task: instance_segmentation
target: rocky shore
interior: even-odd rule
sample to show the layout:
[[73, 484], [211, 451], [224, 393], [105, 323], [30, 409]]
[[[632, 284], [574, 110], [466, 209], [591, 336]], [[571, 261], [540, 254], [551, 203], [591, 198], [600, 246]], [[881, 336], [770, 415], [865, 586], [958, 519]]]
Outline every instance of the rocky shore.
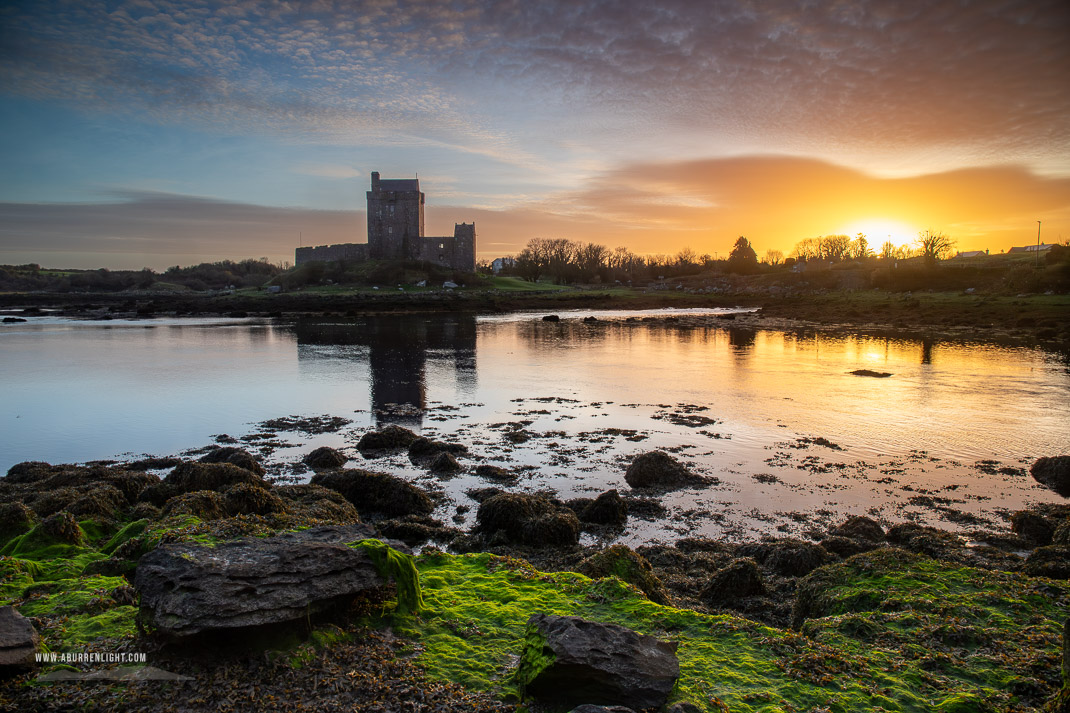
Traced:
[[[653, 450], [633, 459], [625, 478], [643, 497], [622, 497], [616, 490], [570, 501], [489, 486], [480, 493], [474, 526], [464, 531], [433, 518], [435, 494], [390, 473], [343, 467], [347, 459], [328, 448], [311, 452], [305, 462], [316, 472], [309, 484], [272, 483], [257, 458], [241, 448], [215, 446], [199, 456], [93, 465], [17, 464], [0, 481], [0, 708], [16, 710], [333, 710], [341, 706], [361, 711], [631, 711], [888, 710], [1067, 711], [1064, 628], [1070, 599], [1070, 505], [1045, 505], [1012, 514], [1010, 532], [973, 532], [970, 538], [935, 528], [853, 516], [811, 539], [778, 538], [732, 543], [691, 537], [670, 544], [582, 546], [580, 533], [597, 533], [604, 543], [641, 508], [656, 508], [659, 496], [702, 479], [669, 455]], [[362, 452], [404, 452], [430, 469], [452, 470], [465, 446], [423, 438], [398, 426], [364, 434]], [[1070, 455], [1036, 461], [1032, 478], [1064, 496], [1070, 491]], [[132, 668], [121, 661], [34, 660], [34, 654], [145, 654]], [[483, 476], [508, 484], [511, 473], [498, 467]]]

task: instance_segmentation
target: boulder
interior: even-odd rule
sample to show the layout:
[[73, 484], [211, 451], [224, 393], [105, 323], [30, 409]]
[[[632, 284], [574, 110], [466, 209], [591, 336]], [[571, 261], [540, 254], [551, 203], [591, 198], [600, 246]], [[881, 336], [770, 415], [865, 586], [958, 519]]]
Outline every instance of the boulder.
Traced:
[[2, 606], [0, 610], [0, 677], [5, 677], [33, 667], [35, 663], [35, 655], [39, 642], [39, 637], [32, 623], [12, 606]]
[[662, 451], [652, 451], [638, 455], [628, 467], [625, 476], [625, 480], [632, 488], [671, 488], [691, 486], [703, 483], [704, 479], [688, 470], [684, 465], [668, 454]]
[[542, 317], [542, 321], [549, 322], [560, 322], [560, 316], [555, 314], [549, 314], [551, 315], [546, 315]]
[[220, 491], [239, 483], [249, 483], [253, 485], [268, 486], [260, 476], [244, 468], [228, 463], [215, 463], [185, 462], [180, 464], [162, 480], [163, 484], [173, 486], [181, 492], [189, 492], [208, 490]]
[[226, 517], [225, 507], [223, 497], [217, 492], [210, 490], [204, 490], [180, 494], [167, 501], [162, 510], [162, 516], [191, 515], [204, 520], [216, 520]]
[[878, 522], [865, 516], [851, 516], [843, 523], [831, 531], [831, 536], [845, 537], [854, 539], [859, 538], [878, 542], [885, 541], [885, 532]]
[[327, 446], [323, 446], [313, 450], [304, 456], [303, 461], [306, 465], [314, 470], [322, 470], [338, 468], [342, 467], [348, 460], [346, 456], [337, 450]]
[[1051, 457], [1040, 457], [1031, 467], [1030, 472], [1033, 478], [1049, 489], [1053, 490], [1064, 497], [1070, 497], [1070, 454]]
[[476, 532], [489, 539], [503, 536], [508, 541], [536, 546], [559, 545], [572, 545], [578, 542], [580, 526], [576, 514], [542, 496], [516, 493], [500, 493], [482, 501], [476, 515]]
[[339, 492], [363, 515], [370, 513], [379, 513], [389, 516], [401, 516], [411, 514], [430, 514], [434, 508], [432, 501], [426, 492], [399, 477], [388, 474], [357, 469], [347, 469], [318, 473], [311, 480], [312, 484], [322, 486]]
[[643, 591], [650, 600], [659, 604], [670, 605], [668, 595], [662, 583], [654, 573], [650, 564], [644, 557], [625, 545], [618, 544], [598, 552], [577, 564], [577, 572], [596, 579], [615, 576]]
[[388, 450], [408, 448], [412, 442], [419, 437], [411, 430], [392, 424], [378, 431], [370, 431], [362, 435], [357, 447], [362, 453], [366, 451]]
[[1070, 545], [1070, 518], [1066, 518], [1055, 528], [1052, 539], [1052, 544], [1061, 545]]
[[165, 635], [181, 637], [212, 630], [225, 630], [305, 619], [311, 613], [348, 603], [353, 597], [372, 592], [388, 583], [367, 551], [343, 544], [371, 537], [369, 527], [360, 525], [318, 528], [266, 538], [249, 538], [208, 546], [186, 543], [163, 544], [142, 557], [139, 562], [133, 584], [140, 594], [140, 619]]
[[408, 453], [410, 460], [415, 464], [429, 462], [441, 453], [447, 453], [453, 455], [467, 454], [467, 447], [461, 444], [441, 442], [424, 437], [418, 437], [409, 444]]
[[245, 469], [262, 476], [265, 472], [263, 466], [247, 450], [232, 446], [218, 447], [213, 449], [199, 459], [203, 463], [229, 463]]
[[510, 484], [515, 483], [518, 479], [517, 475], [506, 469], [498, 466], [486, 465], [480, 465], [476, 467], [474, 472], [476, 476], [492, 481]]
[[34, 511], [21, 502], [0, 503], [0, 547], [12, 538], [30, 531], [34, 526], [38, 519]]
[[585, 523], [616, 526], [623, 526], [627, 520], [628, 508], [626, 503], [615, 489], [601, 494], [593, 500], [583, 498], [570, 501], [566, 504], [575, 511], [581, 522]]
[[246, 483], [240, 483], [227, 489], [223, 495], [223, 505], [227, 515], [263, 515], [286, 512], [286, 505], [280, 497], [269, 490]]
[[1025, 510], [1013, 513], [1011, 517], [1012, 530], [1017, 534], [1034, 546], [1044, 546], [1052, 544], [1055, 529], [1052, 523], [1042, 516], [1032, 511]]
[[746, 597], [764, 595], [766, 590], [760, 571], [756, 562], [750, 558], [740, 558], [713, 573], [710, 579], [700, 595], [701, 600], [717, 605]]
[[1070, 580], [1070, 546], [1064, 545], [1051, 545], [1035, 549], [1026, 560], [1023, 566], [1023, 572], [1028, 575], [1063, 580]]
[[464, 469], [463, 467], [451, 453], [442, 451], [438, 453], [430, 462], [428, 469], [433, 473], [440, 475], [454, 475]]
[[785, 576], [803, 576], [827, 562], [828, 554], [821, 545], [794, 539], [780, 539], [763, 542], [746, 544], [740, 547], [738, 551], [741, 556], [753, 558], [778, 574]]
[[295, 484], [274, 487], [272, 491], [285, 501], [287, 510], [305, 520], [317, 520], [341, 524], [348, 524], [360, 522], [358, 510], [341, 493], [318, 485], [308, 484]]
[[622, 626], [588, 621], [578, 617], [535, 614], [528, 621], [523, 652], [516, 676], [524, 697], [561, 706], [594, 705], [627, 705], [635, 709], [656, 708], [665, 703], [679, 675], [679, 665], [676, 655], [677, 645], [635, 632]]

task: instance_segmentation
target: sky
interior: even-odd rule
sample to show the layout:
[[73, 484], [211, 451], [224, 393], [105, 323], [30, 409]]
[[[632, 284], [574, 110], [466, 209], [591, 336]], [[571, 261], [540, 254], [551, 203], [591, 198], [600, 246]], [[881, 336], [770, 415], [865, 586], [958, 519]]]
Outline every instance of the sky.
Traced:
[[476, 222], [479, 259], [514, 254], [533, 237], [560, 237], [652, 254], [673, 254], [686, 247], [723, 258], [739, 235], [747, 236], [760, 254], [825, 234], [863, 232], [872, 246], [909, 243], [922, 230], [945, 232], [962, 251], [1035, 244], [1039, 220], [1044, 243], [1070, 240], [1070, 4], [1064, 0], [676, 1], [529, 0], [351, 1], [0, 0], [0, 263], [34, 262], [54, 267], [163, 268], [224, 259], [292, 260], [295, 246], [366, 241], [365, 196], [373, 170], [388, 178], [419, 177], [426, 199], [426, 233], [451, 236], [454, 222]]

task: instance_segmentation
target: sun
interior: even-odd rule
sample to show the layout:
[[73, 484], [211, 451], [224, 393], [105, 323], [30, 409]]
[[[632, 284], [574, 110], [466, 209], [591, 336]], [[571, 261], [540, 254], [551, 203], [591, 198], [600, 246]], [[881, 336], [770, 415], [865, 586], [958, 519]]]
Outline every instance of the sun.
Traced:
[[917, 238], [919, 230], [915, 227], [901, 221], [883, 218], [873, 218], [855, 221], [842, 227], [839, 232], [853, 238], [859, 233], [864, 234], [871, 249], [879, 250], [880, 246], [889, 241], [898, 247], [912, 245]]

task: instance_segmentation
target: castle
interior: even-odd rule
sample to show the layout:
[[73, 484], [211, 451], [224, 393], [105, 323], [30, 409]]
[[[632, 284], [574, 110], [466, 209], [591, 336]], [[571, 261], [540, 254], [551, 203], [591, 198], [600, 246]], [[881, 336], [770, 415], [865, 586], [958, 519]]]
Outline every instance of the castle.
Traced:
[[381, 179], [379, 172], [371, 172], [371, 190], [367, 192], [368, 243], [351, 243], [297, 248], [295, 252], [295, 264], [299, 266], [307, 262], [348, 260], [361, 261], [370, 259], [423, 261], [458, 270], [475, 272], [475, 225], [466, 223], [456, 224], [453, 237], [424, 237], [424, 210], [425, 196], [420, 190], [418, 178], [408, 179]]

